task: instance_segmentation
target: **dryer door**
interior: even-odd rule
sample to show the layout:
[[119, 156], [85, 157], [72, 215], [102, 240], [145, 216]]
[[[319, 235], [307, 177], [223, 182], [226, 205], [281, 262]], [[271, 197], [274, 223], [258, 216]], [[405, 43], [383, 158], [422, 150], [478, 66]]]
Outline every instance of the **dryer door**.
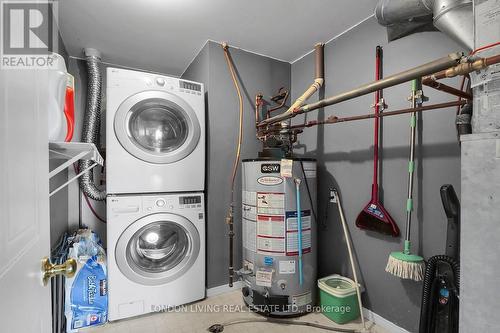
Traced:
[[164, 91], [144, 91], [131, 96], [120, 105], [115, 115], [114, 124], [115, 134], [121, 145], [131, 154], [137, 158], [149, 162], [159, 164], [173, 163], [186, 157], [195, 149], [199, 141], [201, 128], [199, 122], [193, 109], [180, 97]]
[[200, 250], [200, 236], [195, 226], [187, 219], [179, 215], [168, 213], [156, 213], [142, 218], [134, 222], [123, 232], [118, 241], [115, 250], [115, 257], [120, 271], [131, 280], [142, 285], [161, 285], [179, 278], [192, 267], [198, 257]]

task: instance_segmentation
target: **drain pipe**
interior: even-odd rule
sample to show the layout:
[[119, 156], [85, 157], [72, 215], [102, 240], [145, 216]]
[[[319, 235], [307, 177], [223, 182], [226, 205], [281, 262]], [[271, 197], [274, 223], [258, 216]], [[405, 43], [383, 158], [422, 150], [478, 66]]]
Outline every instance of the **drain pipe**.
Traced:
[[[306, 91], [299, 97], [295, 101], [286, 111], [278, 116], [287, 118], [295, 112], [293, 111], [300, 107], [317, 91], [323, 86], [324, 82], [324, 43], [317, 43], [315, 46], [315, 77], [314, 81]], [[262, 121], [259, 126], [269, 123], [268, 119], [273, 119], [269, 118]]]
[[[86, 59], [88, 82], [86, 108], [83, 121], [82, 142], [98, 144], [99, 131], [100, 125], [101, 101], [101, 93], [102, 79], [100, 69], [101, 56], [99, 51], [91, 48], [85, 48], [83, 51]], [[101, 201], [106, 200], [106, 191], [98, 188], [94, 181], [93, 170], [89, 169], [79, 179], [79, 184], [81, 189], [86, 196], [94, 200]], [[94, 163], [90, 160], [83, 160], [79, 162], [79, 170], [86, 170]]]

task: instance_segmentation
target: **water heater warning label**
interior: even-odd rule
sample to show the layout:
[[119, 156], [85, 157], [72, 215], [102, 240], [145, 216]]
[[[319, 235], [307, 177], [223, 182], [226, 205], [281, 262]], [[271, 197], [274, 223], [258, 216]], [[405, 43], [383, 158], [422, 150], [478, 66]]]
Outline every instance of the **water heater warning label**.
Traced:
[[257, 214], [279, 215], [284, 216], [285, 195], [284, 193], [257, 192]]
[[[297, 211], [286, 212], [286, 256], [293, 256], [298, 255], [298, 234], [297, 215]], [[304, 210], [301, 212], [302, 230], [302, 253], [309, 253], [311, 250], [311, 214], [310, 210]]]
[[255, 275], [256, 281], [257, 286], [270, 287], [272, 286], [272, 271], [258, 269]]
[[284, 213], [285, 197], [284, 193], [257, 192], [256, 243], [257, 251], [259, 254], [276, 255], [285, 255], [285, 218]]
[[285, 229], [284, 216], [262, 215], [257, 215], [257, 252], [263, 254], [268, 254], [283, 255], [285, 251]]
[[256, 250], [256, 222], [251, 220], [245, 219], [245, 217], [242, 221], [243, 223], [242, 227], [243, 227], [242, 233], [243, 239], [242, 238], [243, 247], [249, 250], [250, 251], [255, 252]]

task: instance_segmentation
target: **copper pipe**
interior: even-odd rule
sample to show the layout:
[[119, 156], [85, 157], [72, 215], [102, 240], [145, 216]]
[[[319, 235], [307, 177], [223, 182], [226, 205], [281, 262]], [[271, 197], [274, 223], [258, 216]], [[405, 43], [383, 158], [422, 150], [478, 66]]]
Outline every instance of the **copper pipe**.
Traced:
[[262, 100], [263, 96], [261, 93], [257, 93], [255, 97], [255, 119], [256, 127], [260, 120], [260, 107], [262, 104]]
[[[482, 69], [494, 64], [500, 63], [500, 54], [486, 58], [480, 58], [471, 62], [462, 63], [455, 65], [461, 58], [457, 52], [448, 56], [403, 72], [390, 76], [382, 80], [370, 83], [357, 88], [319, 101], [315, 103], [304, 105], [299, 108], [293, 110], [291, 114], [285, 113], [266, 120], [259, 123], [259, 127], [278, 122], [294, 117], [298, 114], [312, 111], [323, 107], [332, 105], [355, 98], [362, 96], [380, 89], [390, 87], [421, 77], [425, 80], [429, 78], [434, 81], [439, 79], [453, 77], [459, 75], [465, 75], [473, 71]], [[432, 74], [439, 67], [448, 67]]]
[[235, 204], [234, 200], [235, 184], [235, 180], [240, 159], [243, 136], [243, 99], [237, 77], [232, 58], [230, 56], [228, 48], [229, 48], [228, 44], [224, 42], [221, 45], [226, 63], [238, 97], [239, 103], [239, 122], [238, 141], [236, 147], [236, 153], [233, 166], [231, 181], [231, 190], [229, 207], [225, 221], [229, 228], [228, 232], [229, 244], [229, 258], [228, 269], [229, 287], [233, 287], [234, 272], [234, 268], [233, 264], [234, 260], [234, 208]]
[[471, 73], [471, 72], [483, 69], [494, 64], [500, 63], [500, 54], [491, 57], [485, 58], [480, 58], [474, 61], [470, 62], [462, 63], [456, 66], [440, 71], [429, 76], [423, 77], [423, 80], [434, 80], [434, 81], [445, 78], [449, 78], [454, 77], [458, 75], [463, 75]]
[[456, 64], [460, 60], [461, 56], [459, 53], [455, 53], [431, 62], [394, 75], [389, 76], [385, 78], [362, 86], [356, 89], [310, 104], [302, 106], [296, 113], [308, 112], [323, 107], [335, 104], [371, 93], [375, 91], [413, 80], [413, 79], [422, 77], [426, 73], [430, 73], [434, 72], [440, 68], [447, 68]]
[[340, 118], [333, 115], [329, 117], [323, 121], [316, 121], [314, 120], [304, 124], [290, 126], [289, 129], [297, 129], [314, 126], [321, 125], [361, 120], [376, 118], [379, 118], [398, 115], [415, 112], [420, 112], [439, 109], [447, 108], [455, 106], [459, 106], [467, 104], [468, 101], [462, 100], [460, 101], [454, 101], [442, 103], [423, 106], [415, 108], [409, 108], [401, 109], [393, 111], [386, 111], [377, 115], [373, 113], [355, 116], [345, 117]]
[[[263, 126], [268, 124], [277, 122], [276, 119], [287, 119], [293, 117], [295, 110], [299, 108], [317, 91], [323, 86], [324, 82], [324, 44], [318, 42], [315, 46], [315, 59], [316, 63], [315, 68], [315, 77], [314, 81], [304, 93], [296, 99], [288, 109], [283, 113], [271, 118], [265, 119], [257, 126]], [[321, 64], [318, 64], [318, 60], [322, 62]]]
[[422, 84], [428, 86], [437, 90], [451, 94], [468, 100], [472, 100], [472, 95], [462, 90], [458, 89], [452, 87], [439, 82], [433, 80], [428, 77], [424, 80], [422, 80]]
[[422, 77], [450, 67], [456, 65], [463, 56], [459, 53], [453, 53], [447, 56], [402, 72], [389, 76], [381, 80], [375, 81], [346, 92], [321, 100], [317, 102], [301, 106], [293, 109], [291, 113], [287, 111], [287, 112], [269, 119], [260, 122], [259, 127], [278, 122], [291, 118], [299, 114], [312, 111], [323, 107], [335, 104], [372, 93], [376, 91], [390, 87]]
[[267, 118], [269, 118], [271, 113], [275, 111], [284, 107], [285, 107], [285, 104], [288, 99], [289, 95], [289, 90], [288, 92], [286, 89], [285, 94], [282, 100], [282, 101], [279, 105], [274, 107], [267, 110]]
[[500, 63], [500, 54], [486, 58], [486, 66], [490, 66], [494, 64]]

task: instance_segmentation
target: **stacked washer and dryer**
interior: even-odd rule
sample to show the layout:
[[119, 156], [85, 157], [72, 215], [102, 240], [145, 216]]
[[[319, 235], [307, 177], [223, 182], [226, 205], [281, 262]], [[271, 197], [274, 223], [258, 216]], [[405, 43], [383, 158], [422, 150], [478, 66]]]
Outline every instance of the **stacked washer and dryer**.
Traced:
[[204, 200], [205, 166], [205, 121], [204, 86], [199, 83], [152, 74], [114, 68], [107, 68], [107, 115], [106, 124], [107, 152], [107, 230], [109, 285], [109, 320], [116, 320], [161, 310], [202, 299], [205, 295], [205, 221]]

